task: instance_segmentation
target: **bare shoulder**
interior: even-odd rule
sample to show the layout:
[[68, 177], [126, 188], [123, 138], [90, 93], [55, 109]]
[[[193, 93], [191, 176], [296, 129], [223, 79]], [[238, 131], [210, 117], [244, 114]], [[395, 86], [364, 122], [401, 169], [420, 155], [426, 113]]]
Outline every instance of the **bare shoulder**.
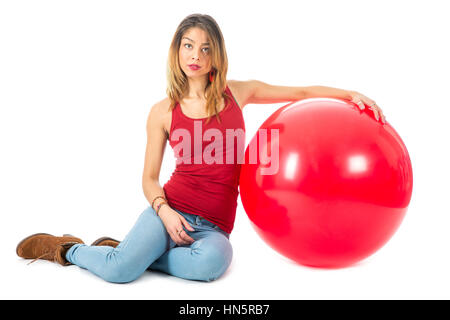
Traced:
[[170, 129], [172, 114], [170, 110], [170, 100], [167, 96], [163, 99], [158, 101], [152, 106], [150, 111], [149, 113], [149, 117], [155, 117], [154, 121], [156, 121], [164, 130], [168, 137]]
[[152, 107], [152, 109], [155, 109], [155, 113], [162, 116], [166, 113], [169, 112], [170, 103], [170, 99], [167, 97], [165, 97], [165, 98], [156, 102]]
[[227, 84], [233, 95], [237, 101], [241, 109], [248, 103], [253, 93], [254, 84], [254, 80], [241, 81], [239, 80], [227, 80]]

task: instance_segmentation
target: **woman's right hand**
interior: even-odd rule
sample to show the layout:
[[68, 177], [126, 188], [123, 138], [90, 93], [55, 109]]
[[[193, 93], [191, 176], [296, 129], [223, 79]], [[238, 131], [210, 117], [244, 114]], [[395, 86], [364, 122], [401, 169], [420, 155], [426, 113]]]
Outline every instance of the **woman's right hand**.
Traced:
[[[174, 210], [167, 205], [163, 205], [159, 211], [159, 215], [167, 231], [174, 242], [179, 246], [192, 244], [195, 240], [189, 236], [183, 228], [183, 226], [190, 231], [195, 231], [195, 229], [191, 227], [184, 217]], [[184, 230], [181, 233], [180, 230]]]

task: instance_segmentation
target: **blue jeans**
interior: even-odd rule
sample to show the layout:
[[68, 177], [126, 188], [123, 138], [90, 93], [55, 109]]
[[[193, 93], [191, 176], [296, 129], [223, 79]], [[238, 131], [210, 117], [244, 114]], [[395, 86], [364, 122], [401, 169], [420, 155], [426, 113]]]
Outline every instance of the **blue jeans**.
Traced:
[[227, 233], [214, 224], [199, 216], [175, 210], [185, 218], [196, 231], [189, 231], [183, 227], [187, 234], [195, 240], [192, 244], [179, 246], [169, 236], [162, 221], [150, 206], [144, 210], [131, 230], [120, 244], [115, 248], [107, 246], [90, 246], [83, 244], [75, 244], [66, 252], [66, 259], [70, 262], [95, 274], [108, 282], [121, 283], [130, 282], [136, 279], [148, 269], [161, 271], [174, 276], [190, 280], [211, 281], [220, 277], [228, 268], [232, 259], [232, 247]]

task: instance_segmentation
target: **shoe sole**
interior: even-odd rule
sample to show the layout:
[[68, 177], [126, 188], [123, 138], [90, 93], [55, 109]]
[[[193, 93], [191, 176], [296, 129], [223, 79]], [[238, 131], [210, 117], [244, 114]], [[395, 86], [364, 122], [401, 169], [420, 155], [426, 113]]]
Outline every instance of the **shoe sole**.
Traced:
[[48, 235], [53, 236], [47, 233], [37, 233], [32, 235], [31, 235], [27, 237], [21, 241], [20, 242], [17, 246], [16, 249], [16, 254], [19, 256], [18, 250], [21, 245], [26, 241], [31, 238], [35, 236], [42, 235]]

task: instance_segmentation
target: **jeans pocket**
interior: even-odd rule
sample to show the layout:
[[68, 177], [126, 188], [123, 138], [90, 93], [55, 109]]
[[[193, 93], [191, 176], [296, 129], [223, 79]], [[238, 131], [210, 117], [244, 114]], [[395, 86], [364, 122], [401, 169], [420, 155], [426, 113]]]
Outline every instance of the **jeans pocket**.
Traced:
[[185, 218], [188, 223], [192, 226], [195, 225], [195, 216], [191, 214], [182, 212], [182, 211], [175, 209], [174, 210], [176, 211]]

